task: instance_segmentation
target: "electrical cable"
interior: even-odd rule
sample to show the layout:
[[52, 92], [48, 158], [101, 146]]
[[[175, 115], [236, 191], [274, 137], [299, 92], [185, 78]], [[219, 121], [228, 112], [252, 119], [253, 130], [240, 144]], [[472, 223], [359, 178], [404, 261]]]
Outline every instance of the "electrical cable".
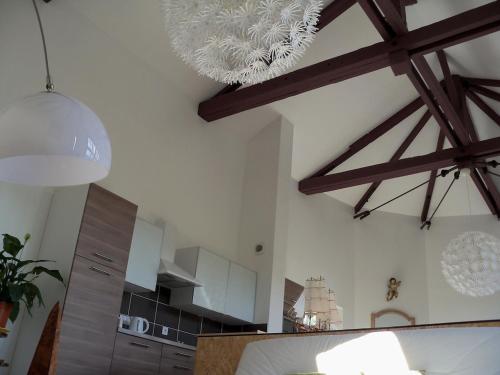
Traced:
[[54, 91], [54, 86], [52, 80], [51, 74], [50, 73], [48, 57], [45, 35], [38, 7], [36, 3], [36, 0], [32, 0], [32, 3], [34, 7], [42, 39], [43, 49], [45, 62], [46, 78], [46, 89], [49, 93], [50, 92]]

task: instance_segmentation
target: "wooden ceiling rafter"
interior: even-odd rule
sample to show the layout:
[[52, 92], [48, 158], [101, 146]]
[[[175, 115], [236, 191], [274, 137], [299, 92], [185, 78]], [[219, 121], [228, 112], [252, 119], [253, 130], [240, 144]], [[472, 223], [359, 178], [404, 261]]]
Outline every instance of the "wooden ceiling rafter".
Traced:
[[500, 80], [498, 79], [492, 79], [478, 78], [466, 77], [462, 77], [462, 80], [467, 83], [479, 86], [498, 87], [500, 87]]
[[[393, 155], [389, 161], [399, 160], [409, 147], [418, 135], [429, 120], [431, 116], [430, 112], [427, 110], [419, 120], [415, 126], [396, 151]], [[361, 210], [375, 192], [382, 182], [383, 181], [379, 181], [372, 183], [362, 197], [354, 207], [354, 212], [357, 213]]]
[[[212, 98], [200, 103], [198, 112], [206, 121], [212, 121], [325, 86], [384, 68], [391, 67], [395, 75], [406, 75], [420, 95], [418, 99], [409, 104], [356, 141], [335, 159], [299, 183], [299, 190], [307, 194], [323, 192], [356, 185], [361, 181], [373, 182], [355, 207], [355, 212], [360, 211], [384, 179], [406, 175], [408, 171], [430, 170], [430, 180], [421, 215], [422, 222], [426, 221], [439, 168], [451, 162], [432, 163], [433, 156], [438, 159], [448, 152], [458, 154], [453, 163], [469, 162], [479, 156], [470, 150], [487, 143], [479, 140], [467, 107], [467, 96], [500, 127], [500, 117], [479, 95], [500, 101], [500, 93], [486, 87], [500, 87], [500, 80], [485, 78], [461, 78], [452, 74], [443, 49], [500, 30], [500, 0], [495, 1], [434, 23], [411, 31], [407, 29], [405, 7], [417, 3], [414, 0], [335, 0], [323, 12], [317, 29], [322, 29], [357, 2], [364, 11], [384, 41], [292, 72], [259, 84], [239, 89], [239, 85], [228, 86]], [[332, 170], [373, 142], [425, 104], [428, 109], [386, 165], [381, 164], [335, 174], [328, 175]], [[435, 152], [421, 157], [402, 159], [400, 158], [432, 115], [440, 128]], [[471, 177], [493, 214], [500, 216], [500, 195], [490, 175], [482, 168], [471, 167]], [[442, 83], [438, 80], [424, 56], [435, 51], [444, 77]], [[443, 150], [445, 138], [451, 143], [453, 149]], [[385, 171], [384, 167], [397, 169], [402, 168], [399, 172]], [[499, 142], [500, 137], [489, 141]]]
[[500, 93], [497, 92], [492, 90], [485, 87], [472, 84], [468, 86], [469, 89], [479, 94], [497, 101], [500, 101]]
[[[460, 100], [457, 88], [449, 67], [445, 52], [441, 49], [436, 52], [440, 66], [443, 72], [445, 91], [425, 59], [424, 55], [417, 55], [412, 57], [414, 68], [410, 60], [410, 56], [404, 53], [398, 55], [398, 65], [393, 65], [393, 70], [396, 75], [405, 73], [418, 91], [441, 128], [441, 132], [445, 135], [454, 147], [460, 147], [471, 142], [471, 138], [467, 128], [459, 114]], [[404, 18], [398, 16], [396, 7], [391, 0], [376, 0], [378, 7], [373, 6], [363, 7], [370, 19], [385, 20], [385, 31], [381, 35], [386, 41], [387, 35], [394, 34], [401, 36], [408, 32]], [[492, 213], [500, 217], [500, 195], [496, 186], [489, 175], [480, 170], [474, 169], [471, 175], [472, 179], [486, 202]], [[438, 170], [431, 172], [430, 180], [425, 198], [421, 216], [422, 222], [426, 222]], [[438, 147], [445, 140], [438, 139]], [[362, 0], [369, 3], [374, 0]], [[383, 14], [374, 15], [373, 13], [380, 13], [381, 10]], [[474, 129], [471, 121], [469, 127]], [[485, 92], [491, 96], [495, 94]]]
[[391, 162], [383, 163], [332, 174], [306, 179], [299, 182], [299, 190], [303, 193], [308, 195], [327, 192], [365, 184], [434, 170], [453, 166], [458, 164], [471, 163], [475, 161], [482, 160], [500, 155], [500, 137], [490, 139], [471, 143], [461, 148], [451, 148], [429, 154], [401, 159]]
[[500, 126], [500, 114], [499, 116], [493, 108], [492, 108], [477, 95], [472, 91], [468, 90], [466, 93], [467, 97], [473, 102], [475, 103], [478, 108], [479, 108], [489, 117], [499, 126]]
[[351, 144], [346, 151], [345, 151], [333, 160], [312, 174], [311, 177], [315, 177], [325, 175], [370, 144], [393, 128], [421, 108], [424, 104], [420, 98], [417, 98], [406, 105], [401, 109]]
[[[322, 11], [320, 15], [318, 23], [316, 26], [318, 32], [332, 22], [346, 11], [355, 4], [358, 0], [335, 0], [325, 7]], [[226, 86], [213, 96], [216, 97], [223, 95], [228, 94], [237, 90], [243, 85], [238, 82]]]
[[406, 51], [409, 56], [422, 55], [470, 40], [500, 30], [500, 0], [487, 4], [406, 33], [389, 41], [380, 42], [360, 49], [283, 75], [264, 82], [219, 95], [200, 103], [198, 113], [202, 118], [209, 122], [312, 90], [391, 66], [393, 61], [389, 58], [391, 54], [401, 50]]

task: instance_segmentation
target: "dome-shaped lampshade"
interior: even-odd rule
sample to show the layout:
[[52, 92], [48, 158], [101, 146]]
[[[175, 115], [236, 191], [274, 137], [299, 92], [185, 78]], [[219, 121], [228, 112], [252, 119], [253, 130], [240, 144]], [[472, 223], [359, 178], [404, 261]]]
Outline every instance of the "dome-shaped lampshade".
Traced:
[[98, 116], [85, 105], [77, 100], [54, 92], [43, 92], [24, 98], [0, 114], [0, 180], [28, 185], [45, 186], [61, 186], [85, 184], [102, 179], [108, 175], [111, 165], [111, 147], [107, 133]]

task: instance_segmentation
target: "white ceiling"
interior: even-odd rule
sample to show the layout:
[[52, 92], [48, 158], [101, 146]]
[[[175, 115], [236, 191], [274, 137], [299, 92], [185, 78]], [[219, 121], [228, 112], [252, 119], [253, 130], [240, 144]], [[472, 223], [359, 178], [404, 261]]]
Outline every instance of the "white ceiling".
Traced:
[[[279, 114], [285, 116], [295, 126], [292, 171], [293, 178], [299, 180], [338, 155], [352, 142], [416, 97], [416, 91], [405, 76], [395, 77], [390, 69], [385, 69], [319, 89], [215, 122], [210, 125], [223, 127], [248, 139]], [[140, 58], [153, 69], [159, 72], [174, 86], [192, 100], [194, 111], [198, 102], [211, 96], [223, 86], [206, 78], [200, 77], [174, 55], [168, 43], [168, 38], [164, 30], [159, 0], [65, 0], [77, 11]], [[381, 40], [377, 33], [359, 6], [355, 5], [339, 18], [320, 32], [298, 67], [305, 66], [354, 50]], [[461, 75], [500, 79], [500, 33], [447, 49], [452, 71]], [[425, 110], [419, 111], [337, 169], [339, 171], [387, 161]], [[419, 0], [417, 4], [407, 8], [408, 25], [410, 29], [422, 26], [489, 2], [489, 0]], [[463, 179], [453, 188], [437, 216], [465, 215], [469, 213], [469, 196], [473, 215], [490, 213], [474, 186], [467, 190], [467, 180]], [[368, 208], [373, 207], [428, 178], [428, 173], [385, 181], [369, 201]], [[431, 119], [404, 156], [413, 156], [434, 151], [438, 131], [438, 125]], [[385, 211], [419, 216], [426, 192], [424, 187], [410, 195], [385, 207]], [[481, 139], [500, 136], [500, 128], [474, 106], [469, 104]], [[367, 186], [361, 186], [329, 193], [333, 197], [351, 205], [356, 204]], [[438, 180], [431, 209], [435, 206], [450, 178]], [[428, 60], [437, 75], [441, 77], [435, 56], [431, 55]], [[486, 101], [500, 113], [500, 102]]]

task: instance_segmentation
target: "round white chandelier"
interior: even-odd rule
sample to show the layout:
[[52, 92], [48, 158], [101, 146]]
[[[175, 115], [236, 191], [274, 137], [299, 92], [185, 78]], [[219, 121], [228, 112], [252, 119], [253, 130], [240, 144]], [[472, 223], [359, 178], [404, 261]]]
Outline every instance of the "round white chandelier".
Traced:
[[166, 24], [173, 48], [182, 59], [201, 74], [226, 84], [241, 83], [255, 84], [277, 76], [296, 63], [313, 39], [316, 31], [316, 27], [322, 7], [322, 0], [162, 0], [166, 20]]
[[470, 231], [462, 234], [450, 242], [442, 255], [441, 263], [443, 275], [450, 286], [460, 293], [471, 296], [476, 297], [492, 295], [500, 290], [500, 241], [491, 235], [477, 231]]

